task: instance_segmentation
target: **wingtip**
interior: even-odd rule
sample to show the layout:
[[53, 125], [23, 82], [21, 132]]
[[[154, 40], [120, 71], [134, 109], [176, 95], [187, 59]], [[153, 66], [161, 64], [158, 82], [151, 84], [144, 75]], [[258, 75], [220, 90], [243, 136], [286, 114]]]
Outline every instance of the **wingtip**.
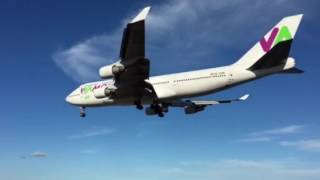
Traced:
[[151, 6], [148, 6], [146, 7], [140, 11], [140, 13], [130, 22], [133, 23], [140, 21], [145, 20], [151, 8]]
[[248, 94], [246, 94], [244, 95], [238, 99], [242, 101], [243, 101], [247, 99], [249, 99], [247, 98], [251, 95]]

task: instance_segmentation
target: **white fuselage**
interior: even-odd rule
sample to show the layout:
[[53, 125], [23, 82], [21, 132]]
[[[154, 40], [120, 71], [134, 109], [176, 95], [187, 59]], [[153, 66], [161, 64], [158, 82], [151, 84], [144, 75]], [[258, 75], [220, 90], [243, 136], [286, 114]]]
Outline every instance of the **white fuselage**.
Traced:
[[[279, 72], [283, 70], [283, 67], [275, 67], [265, 70], [257, 72], [253, 72], [233, 65], [200, 70], [164, 75], [150, 77], [147, 81], [157, 90], [159, 91], [161, 96], [159, 99], [175, 99], [199, 96], [217, 92], [261, 77], [267, 75]], [[121, 105], [134, 105], [134, 97], [127, 97], [119, 99], [115, 98], [113, 99], [108, 97], [104, 98], [95, 98], [94, 91], [100, 88], [114, 87], [114, 83], [113, 79], [83, 84], [69, 95], [66, 100], [72, 104], [85, 107], [96, 106]], [[142, 104], [148, 104], [152, 103], [152, 99], [149, 96], [142, 99]]]

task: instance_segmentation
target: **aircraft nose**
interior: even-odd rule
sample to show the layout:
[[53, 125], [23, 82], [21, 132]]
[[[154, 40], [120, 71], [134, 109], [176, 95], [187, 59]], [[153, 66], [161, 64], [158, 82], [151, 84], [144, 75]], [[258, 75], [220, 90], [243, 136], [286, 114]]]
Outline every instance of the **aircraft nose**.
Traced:
[[72, 104], [72, 100], [70, 99], [72, 99], [69, 94], [67, 97], [66, 95], [65, 101], [69, 103], [70, 104]]
[[81, 105], [81, 103], [78, 98], [77, 96], [72, 95], [68, 95], [65, 99], [65, 101], [72, 105], [74, 105], [78, 106], [80, 103]]
[[78, 87], [77, 89], [76, 89], [69, 94], [65, 97], [65, 101], [70, 104], [74, 105], [78, 105], [80, 103], [79, 98], [80, 94], [79, 91], [80, 91]]
[[77, 96], [76, 96], [72, 93], [70, 94], [67, 96], [66, 95], [65, 101], [69, 103], [69, 104], [76, 105], [79, 103], [77, 99], [78, 99]]

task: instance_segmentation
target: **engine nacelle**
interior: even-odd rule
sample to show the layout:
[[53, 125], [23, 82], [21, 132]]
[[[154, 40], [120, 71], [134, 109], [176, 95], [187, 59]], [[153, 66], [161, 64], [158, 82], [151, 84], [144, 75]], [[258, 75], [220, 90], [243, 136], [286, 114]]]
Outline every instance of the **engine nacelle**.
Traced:
[[193, 114], [204, 110], [205, 108], [205, 106], [193, 105], [191, 106], [187, 106], [184, 108], [185, 114]]
[[114, 95], [116, 90], [115, 89], [107, 88], [98, 88], [100, 89], [95, 89], [93, 92], [95, 97], [99, 99], [102, 98], [110, 97], [110, 96]]
[[121, 64], [118, 62], [113, 64], [105, 66], [104, 66], [99, 69], [99, 73], [100, 77], [104, 79], [113, 77], [118, 75], [125, 70], [125, 67]]

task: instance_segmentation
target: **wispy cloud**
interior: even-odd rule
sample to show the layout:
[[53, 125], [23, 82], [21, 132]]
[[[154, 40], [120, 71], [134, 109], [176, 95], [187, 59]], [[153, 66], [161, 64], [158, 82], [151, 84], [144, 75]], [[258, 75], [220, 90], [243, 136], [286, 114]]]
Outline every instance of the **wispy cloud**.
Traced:
[[248, 138], [239, 139], [238, 142], [269, 142], [273, 140], [273, 138], [271, 137], [246, 137]]
[[111, 34], [108, 34], [97, 36], [92, 37], [69, 48], [56, 52], [53, 56], [53, 58], [56, 63], [67, 75], [71, 77], [78, 82], [82, 82], [90, 80], [98, 79], [98, 70], [100, 66], [111, 63], [117, 59], [116, 53], [119, 51], [116, 47], [119, 43], [120, 39], [120, 30]]
[[[175, 62], [180, 65], [174, 68], [194, 67], [194, 59], [200, 59], [203, 61], [197, 61], [196, 67], [206, 64], [213, 59], [225, 59], [226, 54], [225, 51], [243, 51], [241, 44], [252, 43], [252, 39], [248, 39], [248, 33], [257, 40], [269, 29], [260, 32], [262, 25], [271, 22], [276, 23], [279, 19], [279, 13], [283, 12], [283, 6], [289, 7], [296, 3], [294, 2], [288, 3], [289, 0], [277, 0], [272, 3], [264, 0], [258, 0], [254, 1], [246, 0], [241, 1], [227, 0], [203, 0], [199, 1], [187, 0], [169, 0], [162, 4], [153, 6], [152, 11], [147, 20], [147, 53], [159, 69], [164, 68], [162, 64], [169, 64]], [[99, 78], [97, 72], [99, 67], [117, 60], [119, 52], [123, 24], [101, 35], [95, 35], [84, 41], [75, 44], [68, 48], [57, 51], [53, 56], [54, 61], [67, 75], [80, 82], [87, 81]], [[125, 16], [121, 22], [125, 22], [136, 14]]]
[[285, 135], [298, 133], [302, 131], [305, 127], [306, 126], [300, 125], [290, 125], [285, 127], [272, 129], [260, 131], [252, 133], [251, 136], [266, 136], [271, 135], [269, 136], [281, 135]]
[[291, 147], [295, 147], [302, 150], [317, 152], [320, 152], [320, 139], [309, 139], [307, 140], [291, 141], [281, 141], [279, 144], [282, 146]]
[[95, 154], [100, 151], [96, 148], [87, 148], [89, 149], [84, 149], [79, 152], [82, 154]]
[[48, 153], [39, 151], [35, 152], [34, 152], [30, 155], [37, 158], [44, 158], [48, 156]]
[[214, 179], [225, 180], [236, 180], [241, 179], [252, 180], [261, 179], [262, 176], [263, 179], [284, 180], [292, 179], [297, 180], [302, 180], [306, 179], [311, 180], [318, 180], [320, 177], [320, 167], [314, 164], [310, 165], [304, 163], [297, 160], [279, 160], [275, 161], [269, 160], [270, 161], [254, 160], [232, 159], [220, 159], [222, 160], [210, 161], [186, 161], [176, 164], [168, 165], [164, 167], [150, 168], [144, 170], [140, 170], [138, 174], [145, 173], [147, 177], [147, 172], [150, 174], [156, 175], [162, 179], [170, 179], [170, 177], [177, 177], [177, 179], [191, 180], [194, 179], [210, 180]]
[[270, 142], [274, 140], [284, 136], [289, 135], [300, 133], [305, 129], [305, 126], [303, 125], [291, 125], [287, 126], [279, 128], [270, 129], [254, 132], [247, 135], [247, 137], [240, 139], [237, 140], [237, 142], [253, 143], [258, 142]]
[[23, 155], [19, 156], [19, 159], [26, 159], [28, 157], [26, 156]]
[[284, 147], [294, 147], [298, 149], [307, 151], [316, 152], [320, 152], [320, 139], [306, 139], [293, 141], [279, 140], [280, 138], [284, 139], [285, 138], [289, 135], [300, 133], [304, 131], [306, 126], [304, 125], [292, 125], [284, 127], [266, 130], [254, 132], [255, 133], [250, 133], [247, 138], [238, 139], [237, 142], [253, 143], [258, 142], [273, 142], [278, 144]]
[[111, 134], [115, 132], [116, 130], [113, 128], [96, 127], [93, 127], [93, 128], [86, 130], [79, 134], [70, 136], [69, 138], [72, 139], [80, 139], [92, 137], [101, 136]]

